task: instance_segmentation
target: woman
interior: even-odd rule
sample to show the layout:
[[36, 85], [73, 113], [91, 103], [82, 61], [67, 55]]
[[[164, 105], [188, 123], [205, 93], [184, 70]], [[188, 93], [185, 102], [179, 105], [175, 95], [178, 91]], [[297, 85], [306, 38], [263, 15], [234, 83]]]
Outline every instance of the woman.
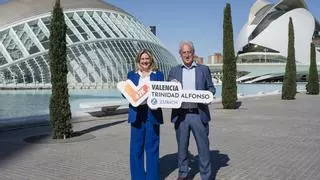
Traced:
[[[162, 112], [161, 108], [153, 110], [148, 107], [146, 101], [142, 103], [137, 107], [133, 107], [130, 103], [129, 107], [128, 122], [131, 123], [130, 151], [130, 162], [131, 180], [159, 180], [159, 167], [158, 163], [159, 157], [159, 145], [160, 139], [159, 135], [160, 131], [160, 126], [163, 122]], [[148, 83], [148, 81], [163, 81], [164, 79], [163, 73], [157, 70], [156, 63], [150, 51], [143, 48], [136, 57], [136, 64], [137, 70], [129, 72], [127, 77], [137, 86], [143, 83]], [[144, 149], [146, 153], [146, 170], [145, 172], [144, 165]]]

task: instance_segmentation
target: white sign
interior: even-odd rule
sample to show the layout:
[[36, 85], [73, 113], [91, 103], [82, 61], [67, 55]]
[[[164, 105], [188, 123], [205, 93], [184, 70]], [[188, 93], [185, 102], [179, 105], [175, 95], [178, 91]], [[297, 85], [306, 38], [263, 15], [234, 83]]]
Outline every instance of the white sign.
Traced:
[[147, 104], [151, 109], [162, 108], [180, 108], [182, 103], [182, 102], [201, 103], [206, 103], [208, 104], [213, 101], [213, 95], [210, 91], [200, 90], [182, 90], [181, 82], [150, 81], [150, 84], [144, 84], [138, 87], [133, 84], [132, 81], [128, 80], [117, 83], [117, 87], [120, 91], [127, 99], [132, 105], [136, 107], [140, 105], [144, 101], [147, 99]]
[[143, 84], [137, 87], [131, 80], [125, 80], [127, 81], [122, 81], [118, 83], [117, 82], [117, 87], [120, 92], [124, 95], [129, 102], [130, 103], [135, 107], [139, 106], [140, 104], [148, 98], [149, 92], [149, 85], [147, 84]]
[[180, 108], [182, 103], [182, 102], [201, 103], [206, 103], [208, 104], [213, 101], [213, 95], [210, 91], [200, 90], [182, 90], [182, 88], [181, 83], [177, 82], [169, 82], [155, 81], [151, 81], [150, 84], [150, 91], [149, 96], [147, 102], [148, 102], [148, 106], [153, 109], [158, 108]]
[[160, 107], [163, 108], [177, 108], [181, 107], [182, 100], [181, 97], [182, 88], [181, 83], [177, 82], [173, 82], [155, 81], [151, 81], [150, 84], [150, 91], [149, 96], [147, 101], [148, 105], [151, 109], [155, 109]]

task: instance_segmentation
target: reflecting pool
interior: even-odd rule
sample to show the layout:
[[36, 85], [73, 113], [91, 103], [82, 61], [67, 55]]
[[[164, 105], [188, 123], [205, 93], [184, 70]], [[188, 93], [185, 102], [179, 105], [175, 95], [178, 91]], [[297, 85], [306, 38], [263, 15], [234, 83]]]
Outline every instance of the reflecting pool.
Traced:
[[[40, 115], [44, 115], [49, 113], [49, 109], [48, 109], [51, 92], [51, 90], [0, 90], [0, 120], [6, 118], [18, 117]], [[70, 90], [70, 103], [72, 111], [80, 111], [80, 106], [79, 108], [80, 103], [89, 102], [105, 102], [118, 100], [123, 99], [120, 93], [115, 89], [101, 90], [94, 90], [87, 89], [83, 90]], [[271, 92], [277, 90], [281, 90], [282, 84], [238, 84], [238, 93], [241, 93], [245, 95], [254, 94], [261, 92]], [[216, 86], [217, 91], [215, 96], [220, 98], [221, 94], [221, 85]], [[305, 83], [300, 83], [296, 85], [298, 90], [305, 90]]]

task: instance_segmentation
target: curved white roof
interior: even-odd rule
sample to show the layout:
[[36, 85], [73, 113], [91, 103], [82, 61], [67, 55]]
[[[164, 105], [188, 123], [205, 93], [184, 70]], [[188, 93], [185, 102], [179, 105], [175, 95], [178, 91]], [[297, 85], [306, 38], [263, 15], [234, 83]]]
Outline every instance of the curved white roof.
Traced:
[[307, 4], [306, 5], [305, 0], [280, 0], [280, 2], [275, 6], [284, 5], [285, 7], [298, 8], [303, 8], [308, 9]]
[[[295, 37], [296, 60], [303, 64], [309, 64], [310, 54], [310, 44], [314, 31], [318, 29], [320, 26], [318, 22], [312, 15], [308, 10], [307, 6], [304, 0], [281, 0], [277, 3], [268, 11], [264, 12], [262, 20], [258, 24], [252, 23], [251, 25], [250, 19], [251, 15], [253, 17], [254, 13], [259, 11], [263, 8], [268, 4], [263, 0], [257, 0], [253, 5], [250, 12], [248, 22], [244, 26], [240, 32], [236, 41], [235, 46], [236, 51], [240, 51], [248, 44], [255, 44], [264, 47], [272, 49], [278, 51], [282, 56], [287, 57], [288, 27], [289, 17], [292, 17], [293, 21]], [[268, 15], [277, 11], [280, 12], [273, 17]], [[320, 61], [320, 53], [317, 52], [317, 60]], [[255, 32], [253, 31], [258, 30]]]
[[264, 0], [257, 0], [252, 6], [250, 10], [248, 23], [251, 24], [252, 21], [254, 20], [255, 16], [259, 10], [260, 10], [267, 5], [271, 4], [271, 3]]
[[272, 22], [269, 26], [256, 37], [250, 43], [256, 44], [264, 47], [268, 47], [279, 51], [282, 56], [286, 57], [288, 49], [288, 26], [290, 16], [293, 22], [294, 29], [295, 47], [295, 55], [296, 61], [307, 65], [310, 61], [309, 56], [310, 58], [310, 42], [312, 41], [312, 37], [314, 30], [315, 26], [315, 22], [313, 17], [311, 13], [305, 9], [299, 8], [288, 12], [280, 17], [276, 20]]
[[[52, 11], [55, 1], [56, 0], [9, 0], [7, 3], [0, 5], [0, 28], [5, 26], [24, 19], [50, 12]], [[119, 8], [115, 6], [105, 2], [102, 0], [61, 0], [61, 5], [65, 10], [70, 9], [92, 8], [99, 9], [107, 9], [119, 12], [124, 13], [131, 16], [130, 14]]]

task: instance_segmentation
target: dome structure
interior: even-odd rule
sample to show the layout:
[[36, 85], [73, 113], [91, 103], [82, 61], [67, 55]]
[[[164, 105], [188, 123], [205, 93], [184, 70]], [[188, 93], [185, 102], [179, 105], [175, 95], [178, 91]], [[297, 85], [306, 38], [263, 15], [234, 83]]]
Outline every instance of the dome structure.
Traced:
[[[51, 12], [54, 6], [55, 0], [40, 0], [42, 1], [36, 0], [9, 0], [7, 3], [0, 5], [0, 27], [7, 26], [18, 21], [30, 18]], [[121, 9], [117, 7], [105, 2], [102, 0], [61, 0], [61, 5], [64, 10], [80, 9], [85, 8], [103, 9], [112, 11], [119, 12], [129, 15], [131, 15]]]
[[[65, 19], [67, 26], [67, 34], [66, 38], [67, 42], [68, 74], [68, 82], [70, 87], [79, 88], [106, 88], [114, 85], [119, 81], [126, 79], [127, 72], [136, 68], [135, 57], [138, 51], [144, 48], [151, 50], [155, 56], [159, 69], [166, 74], [172, 66], [176, 65], [177, 61], [171, 53], [163, 46], [158, 38], [146, 27], [132, 15], [117, 7], [107, 3], [102, 0], [61, 0], [61, 5], [64, 9]], [[50, 88], [50, 72], [48, 50], [49, 44], [51, 13], [54, 4], [54, 0], [10, 0], [6, 3], [0, 5], [0, 87], [9, 88]]]
[[[320, 37], [320, 26], [318, 22], [309, 11], [304, 0], [281, 0], [277, 3], [273, 4], [265, 0], [257, 0], [251, 8], [248, 20], [240, 32], [236, 41], [235, 48], [238, 53], [238, 61], [241, 63], [285, 63], [287, 54], [288, 42], [288, 28], [289, 18], [291, 17], [293, 21], [295, 40], [295, 52], [296, 62], [299, 64], [309, 64], [310, 60], [310, 44], [312, 41], [317, 42]], [[317, 61], [320, 62], [320, 58], [319, 45], [317, 46]]]

